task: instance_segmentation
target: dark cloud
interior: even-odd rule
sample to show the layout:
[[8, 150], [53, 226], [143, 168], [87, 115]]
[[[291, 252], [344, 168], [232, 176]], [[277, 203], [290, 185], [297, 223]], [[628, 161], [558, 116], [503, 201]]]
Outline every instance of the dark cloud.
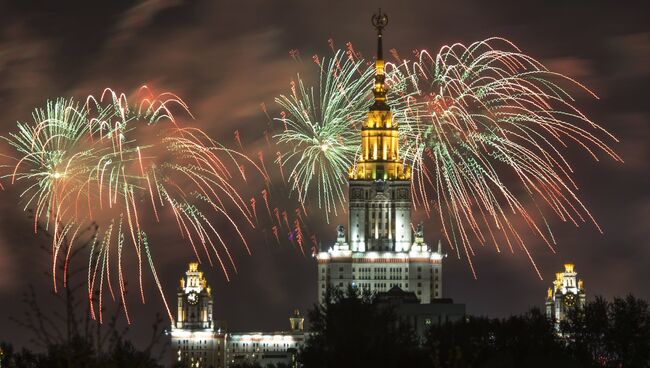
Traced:
[[[577, 93], [577, 103], [586, 113], [621, 140], [613, 145], [626, 162], [622, 166], [603, 156], [597, 164], [586, 154], [570, 147], [566, 152], [573, 165], [579, 193], [605, 232], [601, 234], [587, 222], [578, 228], [552, 218], [558, 253], [554, 254], [533, 236], [527, 236], [529, 246], [545, 279], [540, 281], [522, 250], [497, 254], [493, 247], [476, 247], [477, 280], [473, 280], [466, 261], [449, 248], [444, 271], [445, 294], [468, 304], [468, 310], [477, 314], [507, 315], [541, 303], [554, 272], [566, 261], [574, 262], [591, 295], [613, 296], [631, 292], [648, 299], [650, 219], [649, 172], [650, 110], [645, 92], [650, 81], [650, 23], [642, 1], [628, 3], [581, 1], [555, 1], [525, 5], [519, 1], [393, 2], [335, 2], [257, 1], [240, 4], [232, 2], [152, 0], [136, 2], [56, 2], [16, 3], [6, 7], [0, 17], [0, 135], [14, 128], [16, 120], [28, 120], [33, 107], [42, 105], [48, 97], [97, 94], [106, 86], [129, 92], [145, 84], [159, 91], [173, 90], [187, 102], [197, 119], [195, 123], [226, 144], [233, 144], [234, 130], [239, 130], [251, 155], [264, 148], [263, 129], [269, 123], [260, 106], [263, 102], [273, 111], [273, 96], [289, 91], [288, 84], [296, 72], [310, 65], [311, 54], [328, 54], [327, 39], [332, 37], [340, 48], [348, 40], [368, 56], [374, 45], [369, 16], [379, 4], [391, 15], [386, 44], [408, 57], [415, 48], [435, 51], [444, 44], [474, 41], [497, 35], [511, 39], [526, 53], [543, 61], [549, 68], [567, 74], [595, 90], [600, 100]], [[241, 246], [232, 245], [239, 271], [228, 284], [217, 268], [206, 272], [216, 294], [216, 319], [227, 319], [232, 327], [240, 329], [273, 329], [285, 327], [285, 318], [295, 306], [306, 308], [316, 299], [316, 262], [292, 248], [265, 242], [263, 235], [250, 233], [253, 255], [249, 257]], [[11, 188], [0, 193], [0, 308], [1, 326], [14, 326], [6, 317], [19, 314], [21, 306], [4, 301], [15, 300], [30, 282], [46, 295], [52, 287], [39, 270], [47, 270], [49, 258], [38, 246], [47, 240], [34, 235], [26, 215], [16, 205], [18, 193]], [[177, 280], [193, 253], [172, 229], [159, 229], [156, 236], [168, 240], [155, 248], [155, 255], [168, 298], [172, 302]], [[131, 304], [136, 323], [148, 326], [151, 314], [163, 308], [147, 275], [147, 305]], [[327, 226], [312, 206], [312, 230], [325, 242], [333, 240], [334, 224], [347, 222], [341, 215]], [[26, 342], [26, 333], [2, 328], [0, 338]], [[427, 242], [436, 243], [439, 235], [434, 222], [427, 224]], [[299, 49], [305, 65], [294, 62], [289, 56], [290, 49]], [[296, 204], [287, 200], [287, 208]]]

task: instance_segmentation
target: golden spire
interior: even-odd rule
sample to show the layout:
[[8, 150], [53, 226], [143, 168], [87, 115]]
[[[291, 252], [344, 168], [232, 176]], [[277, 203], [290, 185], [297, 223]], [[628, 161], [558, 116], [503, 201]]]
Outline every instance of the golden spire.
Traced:
[[374, 102], [370, 107], [366, 121], [363, 125], [361, 131], [362, 139], [361, 156], [354, 167], [350, 168], [349, 178], [355, 180], [410, 180], [410, 167], [403, 164], [399, 154], [398, 125], [393, 120], [392, 114], [386, 101], [387, 89], [385, 82], [385, 65], [383, 57], [382, 33], [388, 22], [388, 16], [379, 9], [379, 13], [372, 16], [372, 23], [377, 32], [377, 56], [375, 64], [375, 73], [372, 91], [374, 95]]

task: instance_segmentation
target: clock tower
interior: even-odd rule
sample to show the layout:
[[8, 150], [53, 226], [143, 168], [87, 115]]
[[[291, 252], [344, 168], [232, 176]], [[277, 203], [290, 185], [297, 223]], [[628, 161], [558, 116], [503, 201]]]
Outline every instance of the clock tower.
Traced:
[[553, 319], [556, 330], [559, 330], [560, 322], [565, 319], [569, 311], [576, 308], [583, 308], [586, 300], [586, 296], [582, 280], [577, 279], [577, 274], [574, 270], [574, 264], [564, 264], [564, 272], [556, 273], [556, 278], [553, 284], [553, 287], [548, 289], [546, 303], [546, 311], [547, 317]]
[[199, 267], [199, 263], [193, 262], [188, 265], [185, 276], [180, 279], [177, 295], [177, 318], [172, 327], [172, 349], [174, 356], [174, 362], [183, 362], [190, 367], [208, 367], [219, 368], [225, 366], [225, 331], [215, 327], [213, 316], [213, 298], [212, 291]]
[[198, 270], [198, 263], [189, 263], [185, 276], [180, 279], [180, 283], [177, 295], [178, 314], [176, 324], [176, 328], [197, 329], [213, 329], [213, 301], [210, 288], [207, 283], [202, 272]]

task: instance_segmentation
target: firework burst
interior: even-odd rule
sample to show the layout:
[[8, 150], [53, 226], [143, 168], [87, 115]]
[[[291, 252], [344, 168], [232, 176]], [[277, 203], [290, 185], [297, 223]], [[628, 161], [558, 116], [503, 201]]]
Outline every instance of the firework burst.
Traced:
[[[152, 247], [145, 230], [147, 218], [161, 222], [171, 218], [181, 235], [191, 246], [196, 257], [219, 265], [227, 278], [236, 268], [222, 234], [223, 229], [229, 227], [248, 251], [248, 246], [239, 226], [254, 226], [254, 213], [232, 185], [234, 179], [245, 180], [240, 165], [246, 164], [263, 177], [262, 171], [255, 163], [244, 156], [217, 143], [199, 129], [179, 126], [172, 112], [177, 110], [189, 115], [188, 107], [172, 94], [148, 95], [131, 105], [126, 96], [107, 89], [98, 99], [90, 95], [82, 105], [70, 99], [59, 99], [47, 103], [46, 107], [35, 110], [32, 123], [18, 123], [17, 131], [4, 138], [15, 151], [11, 172], [4, 177], [25, 188], [21, 195], [25, 208], [34, 211], [34, 229], [40, 221], [52, 234], [52, 268], [54, 288], [57, 289], [56, 261], [64, 257], [65, 263], [78, 234], [93, 221], [100, 226], [93, 239], [88, 265], [88, 292], [92, 316], [100, 320], [103, 300], [106, 288], [113, 299], [120, 298], [128, 321], [129, 317], [125, 295], [124, 257], [127, 249], [132, 249], [137, 260], [140, 297], [144, 303], [143, 278], [143, 263], [148, 265], [163, 300], [162, 288], [154, 265]], [[165, 300], [168, 314], [172, 317]]]
[[[337, 50], [331, 58], [320, 58], [314, 55], [313, 60], [319, 71], [318, 87], [308, 87], [299, 74], [296, 82], [291, 82], [291, 94], [278, 96], [275, 101], [283, 108], [282, 116], [276, 119], [281, 125], [281, 132], [274, 136], [287, 150], [277, 157], [282, 166], [289, 166], [289, 174], [287, 179], [293, 191], [297, 193], [299, 201], [303, 204], [313, 198], [317, 198], [319, 207], [324, 209], [329, 222], [329, 213], [338, 214], [338, 206], [344, 207], [345, 201], [344, 189], [348, 171], [353, 165], [360, 146], [359, 130], [372, 100], [372, 95], [368, 84], [374, 72], [372, 64], [365, 61], [349, 45], [347, 50]], [[408, 89], [410, 74], [404, 65], [390, 65], [387, 69], [387, 83], [390, 87], [389, 98], [393, 106], [396, 106], [396, 120], [405, 121], [412, 119], [417, 110], [410, 105], [414, 102]]]
[[[584, 148], [595, 160], [603, 153], [617, 161], [622, 160], [605, 142], [618, 140], [577, 109], [571, 90], [577, 89], [596, 98], [595, 94], [573, 79], [548, 70], [538, 61], [522, 52], [509, 41], [501, 38], [493, 38], [467, 45], [443, 46], [437, 54], [416, 50], [415, 61], [401, 59], [395, 50], [390, 50], [397, 63], [387, 65], [388, 101], [400, 131], [401, 158], [413, 169], [412, 191], [414, 208], [439, 217], [443, 236], [458, 255], [464, 254], [474, 275], [475, 271], [471, 259], [474, 254], [473, 244], [493, 244], [499, 253], [505, 245], [512, 253], [518, 247], [525, 252], [538, 273], [537, 267], [513, 218], [520, 218], [554, 251], [555, 240], [542, 210], [546, 206], [563, 221], [579, 224], [589, 220], [600, 230], [597, 223], [577, 195], [577, 186], [572, 179], [572, 167], [563, 153], [569, 145]], [[327, 62], [316, 61], [320, 68], [320, 92], [316, 99], [300, 78], [290, 97], [280, 96], [276, 101], [287, 111], [281, 119], [285, 129], [275, 137], [293, 145], [283, 156], [287, 162], [295, 159], [289, 182], [302, 193], [302, 202], [313, 185], [319, 193], [319, 205], [324, 202], [327, 211], [344, 202], [345, 175], [354, 164], [359, 146], [359, 130], [371, 102], [370, 87], [373, 71], [348, 44], [347, 52], [338, 52]], [[321, 149], [324, 142], [335, 142], [329, 156]]]
[[403, 129], [403, 138], [409, 150], [405, 158], [414, 168], [414, 203], [429, 212], [433, 210], [438, 213], [444, 236], [457, 251], [463, 250], [474, 273], [471, 261], [473, 239], [480, 244], [493, 243], [499, 252], [503, 241], [512, 253], [515, 247], [523, 249], [539, 274], [531, 255], [511, 217], [518, 216], [554, 251], [554, 240], [541, 209], [545, 204], [562, 220], [577, 224], [589, 220], [600, 230], [596, 222], [576, 193], [578, 188], [571, 177], [572, 168], [562, 151], [569, 145], [576, 145], [584, 149], [597, 161], [599, 151], [621, 162], [620, 157], [605, 143], [605, 139], [616, 141], [614, 137], [592, 121], [574, 105], [574, 99], [564, 86], [581, 90], [596, 97], [590, 90], [570, 78], [548, 70], [539, 62], [524, 54], [509, 41], [498, 37], [467, 45], [457, 44], [443, 47], [435, 56], [424, 50], [417, 53], [417, 61], [412, 64], [412, 79], [417, 80], [420, 99], [418, 120], [407, 120], [408, 129]]

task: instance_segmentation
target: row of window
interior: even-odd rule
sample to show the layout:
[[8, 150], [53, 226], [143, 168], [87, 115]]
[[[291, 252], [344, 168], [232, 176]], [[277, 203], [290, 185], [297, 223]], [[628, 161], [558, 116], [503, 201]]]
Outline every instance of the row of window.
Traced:
[[234, 347], [240, 347], [240, 346], [245, 348], [249, 346], [256, 347], [289, 347], [294, 345], [296, 344], [281, 343], [283, 344], [277, 343], [272, 343], [274, 344], [268, 343], [251, 342], [253, 343], [244, 342], [242, 343], [232, 343], [233, 348]]
[[[376, 275], [372, 277], [366, 274], [357, 275], [353, 274], [351, 279], [358, 280], [409, 280], [408, 274], [404, 276], [392, 275], [387, 276], [385, 275]], [[436, 276], [432, 279], [436, 282], [439, 281], [439, 276]], [[344, 274], [339, 275], [339, 279], [345, 279]], [[324, 282], [326, 278], [324, 276], [319, 279]], [[419, 274], [417, 277], [418, 281], [422, 279]]]
[[[360, 267], [362, 268], [358, 268], [358, 272], [370, 272], [373, 270], [376, 272], [383, 273], [390, 272], [394, 273], [398, 273], [402, 272], [402, 268], [393, 267], [385, 268]], [[416, 268], [418, 272], [422, 272], [422, 267], [420, 266]], [[324, 273], [326, 272], [326, 268], [322, 268], [320, 272]], [[344, 267], [339, 267], [339, 271], [342, 272], [344, 271]], [[434, 272], [437, 273], [439, 272], [439, 268], [434, 268]], [[357, 272], [357, 268], [352, 268], [352, 272]], [[408, 272], [408, 268], [404, 267], [404, 272]]]

